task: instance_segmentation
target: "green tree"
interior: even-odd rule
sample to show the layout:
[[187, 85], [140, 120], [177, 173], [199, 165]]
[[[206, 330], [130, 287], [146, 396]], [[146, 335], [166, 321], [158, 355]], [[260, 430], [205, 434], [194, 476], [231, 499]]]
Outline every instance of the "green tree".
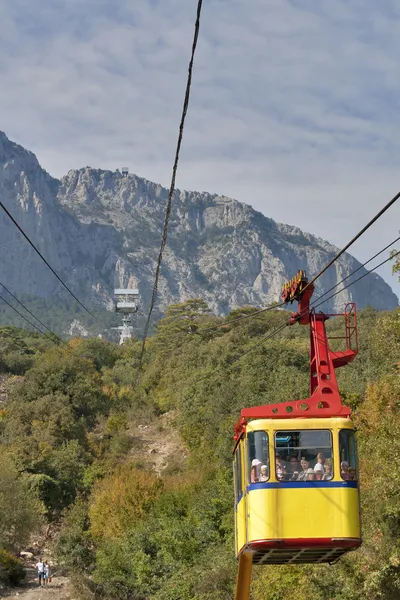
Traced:
[[0, 581], [7, 585], [17, 585], [22, 582], [26, 574], [21, 560], [17, 559], [13, 554], [4, 549], [0, 549]]
[[91, 532], [94, 538], [100, 538], [104, 540], [108, 540], [122, 537], [124, 532], [129, 529], [147, 513], [154, 502], [160, 494], [162, 489], [162, 481], [153, 474], [137, 470], [131, 464], [122, 465], [111, 475], [96, 483], [93, 490], [90, 501], [89, 514], [91, 525]]
[[[392, 258], [393, 256], [394, 263], [392, 267], [393, 274], [398, 273], [400, 273], [400, 259], [399, 255], [395, 256], [396, 254], [396, 250], [393, 250], [391, 254]], [[400, 276], [399, 274], [399, 278], [400, 280]]]
[[90, 523], [88, 513], [88, 502], [81, 496], [66, 514], [58, 539], [56, 547], [56, 553], [58, 561], [63, 567], [74, 572], [82, 571], [84, 569], [89, 573], [93, 569], [95, 560], [93, 542], [89, 530]]
[[112, 368], [121, 355], [122, 353], [120, 347], [113, 343], [101, 338], [90, 338], [87, 340], [80, 339], [78, 340], [74, 340], [75, 344], [70, 341], [70, 346], [72, 346], [76, 355], [85, 359], [90, 360], [98, 371], [105, 367]]
[[29, 487], [27, 480], [19, 474], [11, 458], [6, 454], [2, 453], [0, 456], [0, 547], [12, 550], [19, 550], [28, 541], [30, 536], [37, 528], [41, 521], [41, 508], [36, 496]]
[[78, 491], [82, 490], [83, 477], [87, 466], [89, 462], [89, 457], [77, 440], [70, 440], [65, 442], [51, 453], [48, 460], [49, 470], [52, 475], [58, 482], [61, 495], [60, 501], [62, 506], [69, 506], [73, 502]]
[[174, 304], [169, 306], [165, 316], [157, 325], [157, 334], [154, 339], [155, 347], [158, 351], [163, 353], [173, 351], [179, 348], [184, 343], [186, 336], [195, 334], [198, 331], [201, 324], [208, 321], [210, 310], [206, 302], [201, 299], [190, 299], [183, 303]]

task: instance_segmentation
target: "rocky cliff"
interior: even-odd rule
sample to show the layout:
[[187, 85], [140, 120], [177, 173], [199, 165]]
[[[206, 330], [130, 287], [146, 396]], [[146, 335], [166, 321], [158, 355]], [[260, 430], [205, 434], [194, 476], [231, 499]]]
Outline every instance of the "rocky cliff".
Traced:
[[[3, 202], [40, 250], [73, 291], [89, 306], [111, 308], [114, 287], [140, 287], [143, 308], [147, 309], [154, 275], [168, 190], [135, 175], [122, 176], [119, 172], [104, 171], [88, 167], [71, 171], [59, 181], [42, 169], [34, 155], [11, 141], [0, 131], [0, 193]], [[207, 193], [176, 191], [159, 287], [158, 307], [162, 311], [168, 304], [192, 297], [203, 297], [216, 313], [223, 314], [235, 307], [247, 304], [261, 306], [278, 300], [282, 283], [302, 267], [312, 277], [337, 253], [337, 248], [323, 240], [292, 226], [276, 223], [245, 204], [229, 198]], [[59, 283], [35, 254], [2, 210], [0, 216], [2, 259], [0, 263], [0, 279], [15, 293], [46, 298], [64, 293]], [[342, 310], [344, 302], [355, 300], [360, 307], [369, 304], [378, 309], [391, 309], [398, 305], [397, 298], [382, 279], [374, 273], [338, 296], [326, 308]], [[347, 253], [318, 281], [317, 292], [321, 293], [331, 287], [360, 264]]]

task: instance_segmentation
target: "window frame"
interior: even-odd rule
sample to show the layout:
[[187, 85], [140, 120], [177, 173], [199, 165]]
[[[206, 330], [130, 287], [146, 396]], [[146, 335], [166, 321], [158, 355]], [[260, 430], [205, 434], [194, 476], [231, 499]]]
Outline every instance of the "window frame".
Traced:
[[[358, 455], [357, 440], [355, 430], [350, 428], [343, 428], [339, 430], [338, 440], [339, 452], [339, 471], [340, 477], [342, 481], [351, 481], [358, 482], [359, 478], [359, 468]], [[350, 468], [355, 468], [356, 478], [354, 479], [344, 479], [342, 476], [341, 466], [342, 460], [346, 460], [348, 463]], [[350, 446], [348, 439], [347, 438], [346, 444], [349, 456], [346, 458], [342, 458], [341, 452], [343, 447], [341, 439], [342, 435], [346, 432], [348, 438], [351, 437], [353, 444], [352, 453], [349, 448]], [[350, 460], [351, 454], [354, 461], [354, 465]]]
[[[269, 432], [264, 429], [258, 430], [247, 431], [247, 463], [248, 467], [247, 480], [247, 485], [256, 485], [260, 484], [265, 483], [270, 480], [271, 476], [270, 454], [270, 450], [269, 446], [270, 440]], [[251, 467], [252, 460], [256, 459], [256, 452], [257, 444], [255, 439], [253, 444], [251, 445], [249, 437], [251, 435], [255, 436], [257, 434], [263, 434], [266, 438], [263, 443], [262, 449], [263, 453], [266, 448], [267, 454], [267, 461], [261, 462], [261, 465], [266, 463], [267, 469], [267, 479], [264, 481], [251, 482], [251, 473], [252, 465]], [[252, 458], [250, 458], [250, 447], [254, 447], [255, 451], [255, 456]]]
[[[278, 434], [286, 433], [288, 434], [306, 432], [328, 432], [330, 437], [330, 449], [331, 455], [329, 458], [332, 469], [331, 473], [332, 477], [328, 480], [290, 480], [293, 484], [298, 483], [302, 483], [307, 482], [311, 483], [315, 481], [332, 481], [335, 476], [335, 459], [334, 444], [333, 431], [327, 428], [313, 429], [302, 429], [298, 428], [300, 429], [275, 430], [273, 444], [274, 442], [274, 454], [275, 472], [275, 476], [278, 481], [286, 481], [278, 478], [276, 457], [277, 453], [282, 453], [283, 449], [277, 447], [276, 442], [276, 438]], [[309, 467], [314, 470], [315, 464], [314, 467]], [[299, 451], [300, 455], [303, 453]], [[305, 450], [308, 448], [304, 448]]]
[[234, 468], [235, 494], [235, 504], [238, 505], [240, 501], [243, 497], [244, 490], [243, 481], [243, 472], [242, 463], [243, 443], [239, 443], [236, 449], [235, 454]]

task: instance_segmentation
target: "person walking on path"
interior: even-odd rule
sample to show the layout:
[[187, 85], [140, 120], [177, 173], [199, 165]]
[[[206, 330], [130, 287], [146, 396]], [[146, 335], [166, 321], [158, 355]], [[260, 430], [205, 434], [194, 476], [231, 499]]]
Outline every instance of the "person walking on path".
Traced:
[[45, 566], [43, 561], [41, 557], [38, 562], [35, 566], [36, 570], [37, 568], [39, 585], [41, 587], [45, 586], [44, 585], [44, 576]]
[[46, 561], [44, 561], [44, 580], [45, 586], [47, 586], [49, 582], [50, 578], [50, 567], [48, 562]]

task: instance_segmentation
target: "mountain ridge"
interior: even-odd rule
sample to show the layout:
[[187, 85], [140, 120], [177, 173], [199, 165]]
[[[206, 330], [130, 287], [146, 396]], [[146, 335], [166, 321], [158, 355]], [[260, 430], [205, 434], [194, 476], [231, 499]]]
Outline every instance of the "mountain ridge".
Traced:
[[[124, 176], [120, 173], [89, 167], [71, 170], [59, 180], [52, 177], [40, 165], [34, 154], [8, 139], [4, 133], [0, 132], [0, 192], [4, 203], [27, 234], [75, 293], [88, 304], [99, 308], [112, 309], [114, 287], [139, 287], [144, 307], [148, 306], [159, 247], [168, 190], [160, 185], [135, 175]], [[313, 277], [339, 250], [332, 244], [297, 227], [276, 222], [247, 204], [216, 194], [175, 190], [167, 243], [160, 278], [158, 307], [161, 312], [169, 304], [193, 297], [203, 297], [217, 314], [223, 314], [241, 305], [266, 305], [279, 299], [281, 284], [301, 267]], [[11, 222], [3, 213], [0, 217], [4, 243], [14, 248], [7, 262], [0, 265], [0, 279], [16, 293], [24, 293], [44, 297], [61, 294], [60, 285], [30, 248], [23, 244]], [[355, 300], [360, 307], [370, 304], [379, 310], [396, 308], [399, 301], [388, 285], [375, 273], [341, 294], [325, 307], [330, 310], [341, 310], [346, 302]], [[361, 264], [350, 255], [346, 254], [317, 282], [316, 293], [324, 293]]]

